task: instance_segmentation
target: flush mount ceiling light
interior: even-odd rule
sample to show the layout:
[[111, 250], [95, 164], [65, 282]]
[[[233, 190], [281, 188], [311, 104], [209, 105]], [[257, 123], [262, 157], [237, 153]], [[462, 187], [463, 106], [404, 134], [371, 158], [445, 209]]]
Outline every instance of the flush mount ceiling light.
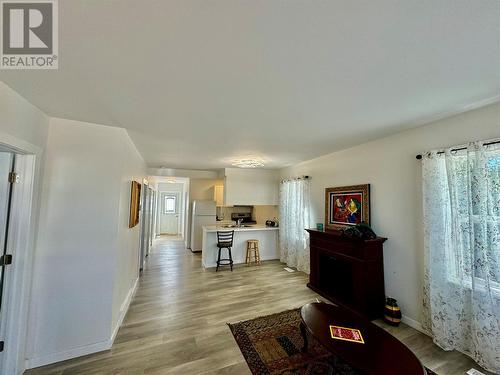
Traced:
[[264, 167], [263, 159], [251, 157], [247, 157], [245, 158], [236, 159], [232, 161], [232, 165], [241, 168], [251, 168]]

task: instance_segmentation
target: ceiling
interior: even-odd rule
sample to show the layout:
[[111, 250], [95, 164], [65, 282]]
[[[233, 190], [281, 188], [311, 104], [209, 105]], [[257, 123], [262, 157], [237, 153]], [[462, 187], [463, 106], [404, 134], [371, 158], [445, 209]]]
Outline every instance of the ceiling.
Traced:
[[107, 0], [59, 1], [59, 71], [0, 71], [0, 79], [51, 116], [126, 128], [149, 166], [156, 167], [209, 169], [227, 167], [233, 158], [252, 155], [264, 158], [266, 167], [278, 168], [348, 147], [423, 123], [427, 119], [460, 111], [472, 104], [500, 98], [500, 0], [366, 0], [362, 1], [248, 0]]

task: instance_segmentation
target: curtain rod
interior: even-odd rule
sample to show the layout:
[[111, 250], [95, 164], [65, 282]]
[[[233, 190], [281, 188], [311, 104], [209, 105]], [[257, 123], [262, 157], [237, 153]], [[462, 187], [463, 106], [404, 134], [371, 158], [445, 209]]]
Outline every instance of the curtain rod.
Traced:
[[[483, 146], [487, 146], [496, 144], [500, 143], [500, 139], [496, 141], [488, 142], [483, 144]], [[465, 147], [454, 148], [450, 150], [453, 152], [458, 151], [465, 150], [468, 148], [464, 146]], [[417, 156], [416, 154], [416, 159], [418, 160], [422, 159], [422, 154], [418, 154]], [[436, 153], [438, 154], [442, 154], [446, 152], [444, 151], [440, 151]]]
[[302, 176], [289, 178], [283, 179], [279, 182], [284, 182], [294, 180], [300, 180], [304, 179], [305, 180], [310, 179], [310, 176], [306, 175]]

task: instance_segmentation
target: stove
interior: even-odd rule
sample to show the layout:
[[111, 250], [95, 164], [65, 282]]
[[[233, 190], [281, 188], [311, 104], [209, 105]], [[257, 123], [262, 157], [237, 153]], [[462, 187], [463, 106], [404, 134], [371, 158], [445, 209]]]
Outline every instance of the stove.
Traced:
[[242, 219], [242, 224], [256, 224], [256, 221], [252, 219], [252, 214], [250, 213], [232, 213], [231, 216], [231, 220], [236, 221], [237, 221], [240, 219]]

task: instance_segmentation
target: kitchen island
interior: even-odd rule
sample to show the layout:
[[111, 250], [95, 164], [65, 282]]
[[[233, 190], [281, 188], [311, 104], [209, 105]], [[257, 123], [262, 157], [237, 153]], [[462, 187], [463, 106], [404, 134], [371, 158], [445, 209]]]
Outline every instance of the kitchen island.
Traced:
[[[218, 251], [217, 242], [217, 231], [229, 231], [234, 230], [234, 237], [232, 251], [232, 256], [234, 264], [238, 264], [245, 263], [246, 257], [246, 241], [252, 239], [259, 240], [259, 249], [261, 261], [266, 260], [279, 259], [280, 256], [278, 246], [278, 227], [269, 227], [259, 224], [250, 226], [229, 228], [222, 226], [203, 226], [202, 255], [202, 263], [205, 268], [216, 267]], [[227, 258], [227, 250], [223, 248], [221, 258]]]

